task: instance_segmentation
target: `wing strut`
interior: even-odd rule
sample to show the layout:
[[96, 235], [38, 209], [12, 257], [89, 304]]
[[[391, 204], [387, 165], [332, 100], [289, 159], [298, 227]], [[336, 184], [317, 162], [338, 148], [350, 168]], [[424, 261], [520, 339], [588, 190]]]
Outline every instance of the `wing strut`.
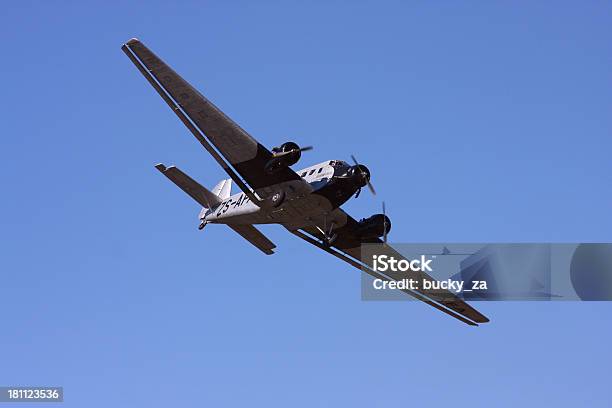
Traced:
[[[298, 230], [288, 230], [293, 234], [329, 253], [348, 263], [358, 269], [362, 270], [367, 269], [367, 273], [379, 279], [389, 281], [389, 278], [377, 272], [371, 268], [350, 258], [342, 253], [327, 246], [317, 240]], [[402, 290], [407, 294], [465, 323], [472, 326], [479, 326], [472, 321], [449, 309], [447, 309], [440, 305], [428, 299], [422, 295], [412, 291]]]
[[225, 161], [200, 132], [185, 114], [179, 106], [166, 92], [160, 85], [155, 78], [143, 65], [129, 49], [127, 45], [130, 44], [131, 40], [120, 48], [128, 57], [147, 80], [183, 123], [203, 146], [213, 157], [252, 202], [261, 207], [263, 203], [242, 180], [238, 175]]

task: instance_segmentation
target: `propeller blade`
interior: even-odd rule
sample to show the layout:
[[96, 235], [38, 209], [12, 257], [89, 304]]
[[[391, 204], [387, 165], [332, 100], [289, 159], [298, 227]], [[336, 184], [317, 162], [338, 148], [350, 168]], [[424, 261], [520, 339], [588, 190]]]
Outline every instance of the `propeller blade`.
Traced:
[[[366, 178], [367, 182], [367, 185], [370, 191], [373, 195], [376, 195], [376, 192], [372, 184], [369, 179], [369, 177]], [[359, 168], [361, 174], [363, 175], [366, 173], [359, 167], [359, 163], [357, 160], [354, 155], [351, 154], [351, 157], [356, 166]]]
[[369, 180], [368, 179], [367, 185], [369, 189], [373, 195], [376, 195], [376, 192], [373, 186]]
[[297, 149], [293, 149], [288, 151], [282, 152], [277, 152], [273, 154], [275, 158], [276, 157], [280, 157], [297, 152], [300, 152], [313, 150], [313, 146], [308, 146], [301, 148]]
[[384, 234], [383, 241], [385, 245], [387, 242], [387, 227], [386, 208], [384, 200], [382, 203], [382, 207], [384, 219], [383, 226], [384, 230]]

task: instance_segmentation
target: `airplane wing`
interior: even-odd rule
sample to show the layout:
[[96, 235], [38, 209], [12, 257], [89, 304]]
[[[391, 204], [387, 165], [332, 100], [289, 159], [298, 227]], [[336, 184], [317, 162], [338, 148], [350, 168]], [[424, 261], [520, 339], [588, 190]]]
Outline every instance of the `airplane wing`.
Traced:
[[[140, 41], [136, 39], [131, 39], [121, 47], [125, 53], [194, 135], [223, 167], [237, 184], [247, 195], [252, 194], [248, 187], [241, 181], [243, 180], [264, 199], [274, 192], [266, 187], [290, 181], [303, 181], [292, 169], [287, 167], [272, 174], [265, 173], [264, 167], [273, 156], [271, 152], [257, 141], [179, 75]], [[256, 203], [260, 200], [250, 197]], [[217, 150], [209, 146], [211, 142]]]
[[[382, 244], [383, 242], [378, 238], [362, 240], [356, 234], [358, 222], [340, 209], [336, 209], [332, 215], [335, 219], [343, 221], [333, 232], [338, 235], [331, 245], [324, 245], [323, 240], [323, 235], [317, 227], [324, 229], [325, 225], [316, 225], [298, 230], [288, 229], [295, 235], [337, 257], [372, 276], [385, 280], [415, 279], [420, 282], [424, 280], [434, 281], [435, 279], [427, 274], [419, 271], [397, 272], [387, 271], [383, 274], [373, 269], [370, 260], [362, 259], [361, 244]], [[407, 290], [402, 291], [467, 324], [477, 326], [477, 323], [485, 323], [490, 320], [451, 292], [444, 290], [429, 291], [421, 289], [415, 291]], [[388, 245], [381, 245], [377, 253], [392, 256], [399, 260], [406, 258]]]

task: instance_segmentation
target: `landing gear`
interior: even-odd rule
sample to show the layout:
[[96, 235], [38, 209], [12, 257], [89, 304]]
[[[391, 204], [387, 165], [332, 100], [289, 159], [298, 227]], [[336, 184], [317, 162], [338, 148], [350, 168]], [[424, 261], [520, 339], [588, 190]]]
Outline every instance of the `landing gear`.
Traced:
[[198, 227], [198, 230], [202, 230], [207, 224], [207, 222], [205, 221], [201, 221], [201, 222]]
[[269, 201], [270, 201], [270, 205], [275, 208], [281, 205], [283, 202], [285, 198], [285, 194], [284, 190], [279, 190], [273, 194], [270, 198]]
[[329, 235], [325, 237], [323, 241], [324, 245], [329, 246], [327, 247], [331, 246], [336, 239], [337, 238], [337, 234], [334, 234], [330, 236]]
[[332, 221], [328, 230], [327, 229], [327, 216], [325, 216], [324, 219], [324, 228], [320, 228], [320, 227], [315, 225], [315, 226], [323, 236], [322, 242], [324, 245], [328, 247], [332, 245], [332, 243], [336, 240], [337, 236], [338, 235], [333, 232], [333, 230], [335, 226], [335, 222]]

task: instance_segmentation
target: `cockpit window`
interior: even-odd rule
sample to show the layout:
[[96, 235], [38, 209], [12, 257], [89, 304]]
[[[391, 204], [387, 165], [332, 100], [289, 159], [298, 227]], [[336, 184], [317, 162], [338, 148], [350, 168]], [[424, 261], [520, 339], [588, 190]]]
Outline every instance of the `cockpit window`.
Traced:
[[305, 170], [301, 175], [301, 177], [305, 177], [307, 173]]
[[314, 169], [310, 171], [309, 174], [310, 175], [312, 175], [314, 173], [316, 169]]
[[321, 173], [323, 169], [322, 167], [320, 168], [319, 169], [317, 173]]

